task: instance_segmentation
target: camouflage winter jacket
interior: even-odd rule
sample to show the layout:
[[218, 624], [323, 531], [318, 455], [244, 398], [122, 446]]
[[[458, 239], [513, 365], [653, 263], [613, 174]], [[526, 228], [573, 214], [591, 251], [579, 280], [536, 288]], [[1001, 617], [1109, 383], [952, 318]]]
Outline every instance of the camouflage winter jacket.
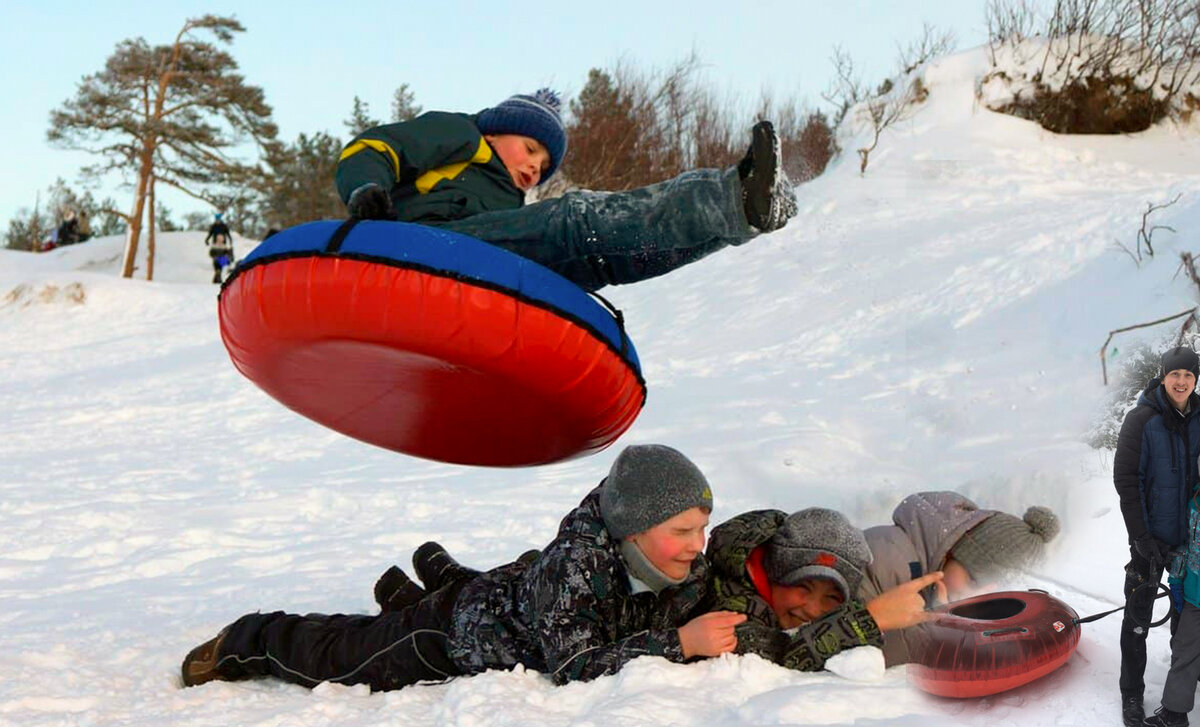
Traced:
[[516, 187], [502, 161], [486, 141], [476, 125], [474, 116], [459, 113], [429, 112], [408, 121], [370, 128], [355, 138], [342, 153], [337, 167], [335, 183], [339, 194], [345, 203], [353, 191], [363, 184], [375, 183], [389, 192], [400, 221], [435, 225], [464, 218], [484, 212], [520, 208], [524, 203], [524, 193]]
[[612, 674], [637, 655], [658, 655], [678, 663], [684, 660], [677, 629], [699, 613], [706, 590], [707, 565], [702, 555], [694, 561], [687, 581], [658, 593], [632, 591], [628, 573], [619, 552], [619, 543], [610, 536], [600, 516], [599, 501], [600, 484], [562, 521], [558, 535], [532, 564], [514, 563], [491, 570], [467, 584], [456, 602], [449, 639], [449, 654], [465, 675], [519, 665], [548, 674], [557, 684]]
[[883, 640], [878, 626], [862, 602], [852, 600], [818, 620], [795, 629], [783, 630], [772, 608], [756, 588], [746, 568], [752, 552], [772, 537], [788, 515], [779, 510], [760, 510], [744, 513], [712, 529], [707, 554], [713, 576], [708, 610], [725, 610], [747, 613], [748, 620], [736, 628], [737, 643], [736, 654], [752, 653], [788, 668], [804, 671], [820, 671], [829, 658], [845, 649], [866, 645], [882, 646]]

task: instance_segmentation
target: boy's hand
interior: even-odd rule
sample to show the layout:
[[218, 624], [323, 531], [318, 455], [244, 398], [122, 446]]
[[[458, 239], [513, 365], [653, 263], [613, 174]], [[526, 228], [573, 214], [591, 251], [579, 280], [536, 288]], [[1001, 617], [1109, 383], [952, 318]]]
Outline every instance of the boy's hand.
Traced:
[[362, 220], [397, 220], [397, 214], [392, 204], [391, 198], [385, 190], [376, 183], [367, 183], [355, 189], [351, 194], [347, 202], [347, 209], [350, 217]]
[[886, 631], [904, 628], [924, 622], [934, 618], [936, 614], [925, 610], [925, 600], [921, 594], [922, 590], [931, 585], [936, 587], [939, 601], [944, 602], [948, 599], [943, 579], [943, 571], [936, 571], [901, 584], [883, 593], [867, 603], [867, 608], [881, 631]]
[[732, 651], [736, 647], [737, 641], [734, 630], [737, 625], [746, 621], [746, 614], [728, 611], [715, 611], [696, 617], [677, 630], [685, 659], [700, 656], [709, 657]]

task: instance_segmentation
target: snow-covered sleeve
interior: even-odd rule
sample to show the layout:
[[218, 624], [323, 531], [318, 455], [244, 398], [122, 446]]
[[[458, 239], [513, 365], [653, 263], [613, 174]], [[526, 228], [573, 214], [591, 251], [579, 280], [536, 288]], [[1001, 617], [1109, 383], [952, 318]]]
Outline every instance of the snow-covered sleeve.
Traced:
[[801, 671], [820, 671], [828, 659], [846, 649], [867, 645], [882, 647], [883, 639], [877, 624], [862, 602], [852, 600], [818, 620], [800, 627], [785, 631], [756, 621], [748, 621], [738, 626], [735, 632], [738, 640], [736, 654], [753, 653], [784, 667]]
[[618, 575], [606, 564], [603, 554], [585, 552], [558, 558], [556, 563], [541, 567], [535, 577], [531, 609], [533, 637], [542, 653], [549, 675], [556, 684], [588, 680], [616, 672], [627, 662], [641, 655], [657, 655], [679, 663], [684, 660], [677, 629], [649, 629], [622, 636], [622, 597], [613, 597]]

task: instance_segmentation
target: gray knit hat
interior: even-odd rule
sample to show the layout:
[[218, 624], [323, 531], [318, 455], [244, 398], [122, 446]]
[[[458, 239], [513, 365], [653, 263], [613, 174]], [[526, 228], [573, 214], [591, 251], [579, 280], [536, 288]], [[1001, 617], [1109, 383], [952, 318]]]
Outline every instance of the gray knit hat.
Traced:
[[610, 534], [618, 539], [647, 530], [694, 506], [711, 510], [713, 501], [711, 489], [705, 477], [694, 463], [677, 450], [663, 445], [634, 445], [625, 448], [615, 460], [600, 492], [601, 515]]
[[786, 586], [793, 586], [808, 578], [825, 578], [834, 581], [841, 589], [843, 597], [848, 600], [857, 592], [865, 569], [872, 560], [872, 555], [862, 530], [852, 525], [844, 515], [836, 511], [823, 508], [809, 508], [789, 515], [780, 528], [766, 544], [763, 564], [769, 581]]
[[964, 534], [953, 547], [949, 555], [966, 569], [975, 581], [985, 581], [1002, 576], [1008, 571], [1026, 567], [1034, 563], [1043, 555], [1046, 543], [1053, 539], [1060, 530], [1058, 518], [1049, 508], [1037, 506], [1028, 509], [1022, 518], [998, 511]]

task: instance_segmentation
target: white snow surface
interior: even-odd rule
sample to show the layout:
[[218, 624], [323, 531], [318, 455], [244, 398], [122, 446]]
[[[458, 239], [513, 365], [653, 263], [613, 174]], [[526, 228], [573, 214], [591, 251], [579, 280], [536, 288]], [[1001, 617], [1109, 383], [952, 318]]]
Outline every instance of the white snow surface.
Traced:
[[[0, 252], [0, 725], [195, 725], [712, 725], [854, 724], [1118, 725], [1118, 615], [1084, 626], [1080, 647], [1065, 667], [1034, 684], [991, 698], [957, 702], [929, 697], [908, 686], [903, 667], [881, 671], [876, 656], [848, 654], [832, 673], [793, 673], [754, 657], [728, 657], [683, 666], [644, 656], [614, 676], [556, 688], [534, 672], [492, 673], [385, 694], [328, 684], [312, 690], [268, 680], [181, 689], [177, 668], [187, 650], [248, 610], [374, 612], [371, 590], [376, 575], [427, 539], [438, 539], [468, 565], [491, 566], [551, 540], [559, 521], [603, 475], [622, 445], [656, 441], [679, 447], [705, 470], [716, 491], [715, 523], [750, 508], [838, 507], [861, 527], [883, 524], [904, 494], [927, 489], [956, 489], [987, 507], [1018, 513], [1037, 503], [1058, 511], [1064, 526], [1044, 565], [1009, 585], [1045, 588], [1084, 614], [1118, 606], [1127, 545], [1111, 481], [1111, 452], [1089, 448], [1080, 439], [1105, 402], [1097, 353], [1110, 330], [1179, 312], [1195, 303], [1194, 288], [1176, 269], [1200, 221], [1200, 133], [1169, 123], [1130, 137], [1065, 137], [980, 107], [974, 85], [988, 68], [981, 50], [942, 59], [923, 70], [930, 98], [909, 120], [885, 132], [863, 177], [853, 150], [798, 192], [802, 211], [785, 229], [650, 282], [605, 291], [625, 312], [650, 385], [646, 409], [617, 445], [595, 456], [554, 466], [509, 470], [458, 467], [414, 459], [359, 443], [292, 414], [235, 372], [220, 341], [211, 271], [200, 233], [163, 233], [153, 282], [117, 276], [123, 239], [105, 238], [39, 255]], [[1114, 242], [1132, 248], [1145, 206], [1181, 199], [1156, 214], [1155, 254], [1138, 266]], [[1146, 708], [1156, 707], [1170, 658], [1165, 628], [1151, 634]], [[1118, 349], [1162, 344], [1172, 325], [1118, 336]], [[854, 129], [842, 129], [842, 148], [856, 149]]]

